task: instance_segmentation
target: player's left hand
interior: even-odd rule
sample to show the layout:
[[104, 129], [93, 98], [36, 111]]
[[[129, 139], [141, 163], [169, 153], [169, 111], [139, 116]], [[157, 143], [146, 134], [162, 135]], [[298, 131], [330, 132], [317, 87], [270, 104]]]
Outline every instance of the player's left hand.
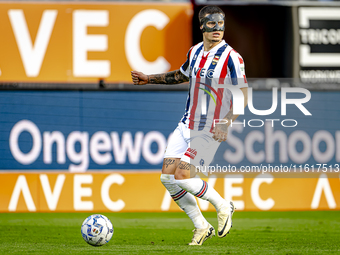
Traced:
[[148, 76], [141, 72], [135, 71], [131, 71], [131, 75], [132, 79], [134, 85], [144, 85], [148, 83]]
[[223, 123], [223, 124], [216, 123], [214, 129], [212, 131], [213, 135], [212, 138], [217, 141], [219, 142], [226, 141], [227, 139], [228, 131], [228, 127], [227, 125]]

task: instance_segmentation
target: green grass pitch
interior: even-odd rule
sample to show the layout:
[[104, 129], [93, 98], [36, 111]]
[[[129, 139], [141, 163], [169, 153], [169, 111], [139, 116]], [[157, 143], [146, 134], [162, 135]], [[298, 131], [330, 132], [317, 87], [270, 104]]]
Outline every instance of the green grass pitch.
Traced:
[[[93, 247], [85, 243], [80, 232], [81, 223], [91, 213], [0, 213], [0, 249], [2, 255], [13, 254], [282, 254], [340, 254], [340, 211], [278, 212], [236, 212], [233, 218], [233, 227], [229, 235], [224, 238], [215, 237], [206, 241], [201, 247], [185, 245], [191, 240], [193, 225], [184, 213], [103, 213], [112, 221], [114, 228], [114, 235], [109, 243], [100, 247]], [[217, 229], [216, 212], [203, 213], [210, 223]]]

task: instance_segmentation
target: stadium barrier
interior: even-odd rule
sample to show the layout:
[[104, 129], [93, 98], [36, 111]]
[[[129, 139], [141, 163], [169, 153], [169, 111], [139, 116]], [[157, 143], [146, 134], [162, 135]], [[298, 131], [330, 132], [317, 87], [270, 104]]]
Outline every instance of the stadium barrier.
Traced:
[[[181, 211], [172, 199], [159, 180], [160, 172], [112, 172], [89, 172], [81, 174], [59, 172], [53, 173], [49, 172], [35, 173], [0, 173], [1, 186], [0, 193], [0, 212], [67, 212], [84, 211], [103, 212], [112, 211], [116, 212], [149, 211]], [[273, 210], [340, 210], [340, 174], [330, 174], [320, 173], [317, 178], [280, 178], [275, 174], [259, 174], [252, 178], [241, 174], [235, 175], [225, 175], [220, 178], [211, 177], [205, 180], [227, 199], [232, 199], [237, 209], [246, 211]], [[214, 211], [213, 207], [206, 201], [199, 199], [198, 203], [202, 211]]]

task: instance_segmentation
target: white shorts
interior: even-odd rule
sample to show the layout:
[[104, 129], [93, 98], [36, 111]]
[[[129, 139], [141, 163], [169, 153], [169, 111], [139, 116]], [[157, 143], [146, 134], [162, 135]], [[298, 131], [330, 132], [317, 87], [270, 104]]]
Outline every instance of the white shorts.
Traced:
[[191, 130], [184, 123], [180, 122], [177, 127], [173, 133], [170, 137], [165, 153], [164, 158], [179, 158], [183, 161], [191, 164], [197, 167], [201, 167], [209, 166], [212, 161], [220, 143], [216, 141], [212, 138], [213, 134], [209, 132], [205, 131], [197, 131]]

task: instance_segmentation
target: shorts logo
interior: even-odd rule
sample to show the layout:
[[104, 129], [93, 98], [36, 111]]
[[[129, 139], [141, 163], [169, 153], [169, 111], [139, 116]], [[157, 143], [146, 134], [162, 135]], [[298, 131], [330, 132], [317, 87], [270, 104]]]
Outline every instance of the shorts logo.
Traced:
[[188, 158], [194, 159], [197, 154], [197, 151], [194, 149], [188, 148], [184, 154], [184, 155], [190, 157]]
[[199, 162], [201, 166], [204, 166], [204, 159], [201, 159], [200, 162]]

